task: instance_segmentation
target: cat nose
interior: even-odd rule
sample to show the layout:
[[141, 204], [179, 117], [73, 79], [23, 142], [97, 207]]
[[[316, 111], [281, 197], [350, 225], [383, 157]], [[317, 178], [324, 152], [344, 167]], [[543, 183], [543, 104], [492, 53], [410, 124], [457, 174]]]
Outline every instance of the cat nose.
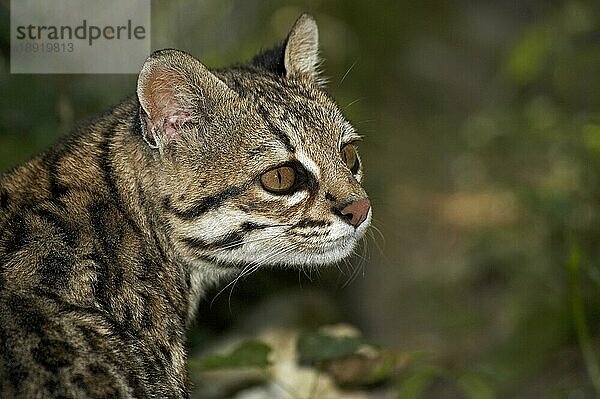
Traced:
[[352, 202], [344, 207], [340, 212], [344, 219], [350, 224], [356, 228], [360, 226], [364, 221], [367, 217], [369, 211], [371, 207], [369, 199], [363, 199]]

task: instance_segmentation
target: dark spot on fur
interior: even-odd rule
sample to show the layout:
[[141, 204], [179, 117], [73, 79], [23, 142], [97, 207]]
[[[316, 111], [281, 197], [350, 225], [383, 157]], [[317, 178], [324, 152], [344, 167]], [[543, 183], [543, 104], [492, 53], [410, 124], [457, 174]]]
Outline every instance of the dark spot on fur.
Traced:
[[124, 235], [124, 230], [121, 215], [114, 211], [115, 209], [105, 202], [97, 202], [88, 207], [91, 223], [97, 239], [101, 243], [103, 254], [112, 259], [116, 257], [119, 246]]
[[166, 360], [167, 364], [170, 364], [172, 361], [172, 354], [170, 349], [165, 345], [161, 343], [159, 345], [159, 349], [161, 353], [163, 358]]
[[14, 319], [21, 329], [25, 331], [41, 335], [48, 323], [48, 320], [44, 313], [33, 304], [32, 300], [26, 297], [16, 295], [12, 294], [6, 299], [6, 303]]
[[58, 288], [66, 287], [70, 279], [72, 269], [72, 265], [74, 261], [72, 255], [63, 251], [53, 249], [42, 259], [41, 277], [42, 283], [51, 288], [55, 287]]
[[52, 199], [58, 200], [68, 192], [69, 188], [60, 181], [60, 174], [58, 170], [59, 162], [65, 155], [68, 150], [64, 145], [59, 145], [49, 152], [47, 154], [44, 158], [44, 163], [46, 164], [48, 172], [49, 188], [50, 194]]
[[92, 398], [112, 398], [121, 397], [122, 395], [119, 391], [115, 378], [104, 365], [97, 364], [88, 365], [89, 374], [77, 374], [72, 378], [72, 382], [79, 388], [85, 392], [87, 397]]
[[60, 199], [63, 196], [67, 194], [69, 190], [67, 186], [61, 184], [56, 181], [51, 181], [51, 189], [50, 187], [52, 198], [56, 199]]
[[79, 232], [71, 227], [68, 222], [63, 216], [58, 214], [51, 210], [41, 207], [34, 210], [35, 213], [42, 218], [48, 223], [52, 225], [56, 229], [56, 233], [64, 240], [65, 244], [72, 248], [76, 247], [79, 236]]
[[19, 250], [28, 243], [30, 239], [29, 235], [30, 233], [28, 227], [24, 218], [20, 215], [14, 215], [8, 222], [6, 229], [8, 231], [7, 238], [5, 242], [4, 252], [8, 256]]
[[[51, 395], [52, 398], [57, 399], [70, 399], [71, 397], [67, 392], [67, 388], [64, 384], [59, 381], [55, 379], [48, 379], [44, 384], [44, 386]], [[52, 376], [49, 378], [53, 378], [56, 376]]]
[[73, 360], [75, 351], [71, 345], [64, 341], [43, 336], [36, 348], [32, 349], [32, 355], [35, 360], [42, 365], [49, 371], [56, 372], [60, 369], [69, 366]]
[[8, 208], [9, 198], [9, 193], [4, 190], [0, 190], [0, 208], [4, 209]]
[[97, 376], [102, 375], [107, 375], [108, 373], [107, 368], [103, 365], [95, 363], [88, 365], [88, 369], [90, 373]]
[[325, 195], [325, 199], [330, 201], [335, 202], [337, 201], [337, 199], [334, 195], [329, 192], [328, 191]]
[[242, 223], [240, 227], [241, 232], [247, 232], [255, 230], [264, 229], [269, 227], [273, 227], [272, 225], [256, 223], [247, 221], [247, 222]]
[[4, 325], [0, 325], [0, 357], [2, 360], [4, 372], [8, 374], [8, 378], [12, 387], [15, 391], [12, 393], [16, 395], [22, 385], [28, 377], [28, 372], [21, 365], [16, 358], [14, 352], [13, 343], [9, 339], [8, 335], [4, 329]]

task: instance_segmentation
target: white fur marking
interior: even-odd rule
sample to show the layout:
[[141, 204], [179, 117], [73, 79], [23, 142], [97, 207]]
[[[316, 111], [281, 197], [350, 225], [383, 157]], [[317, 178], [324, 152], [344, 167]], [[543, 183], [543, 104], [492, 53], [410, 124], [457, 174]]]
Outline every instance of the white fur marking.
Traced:
[[305, 191], [299, 191], [295, 193], [292, 196], [287, 199], [286, 204], [288, 206], [293, 206], [303, 200], [307, 197], [307, 192]]
[[316, 163], [302, 150], [298, 149], [296, 153], [296, 156], [298, 160], [299, 161], [303, 164], [305, 168], [313, 174], [316, 178], [320, 178], [320, 170]]

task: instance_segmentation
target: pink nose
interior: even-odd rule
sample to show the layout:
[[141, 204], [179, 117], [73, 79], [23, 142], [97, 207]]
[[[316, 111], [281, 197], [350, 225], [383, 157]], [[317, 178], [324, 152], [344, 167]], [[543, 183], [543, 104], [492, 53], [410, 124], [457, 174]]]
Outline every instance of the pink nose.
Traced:
[[369, 211], [371, 207], [369, 199], [360, 199], [362, 200], [355, 201], [351, 203], [345, 207], [340, 211], [342, 215], [346, 218], [347, 222], [356, 228], [366, 219]]

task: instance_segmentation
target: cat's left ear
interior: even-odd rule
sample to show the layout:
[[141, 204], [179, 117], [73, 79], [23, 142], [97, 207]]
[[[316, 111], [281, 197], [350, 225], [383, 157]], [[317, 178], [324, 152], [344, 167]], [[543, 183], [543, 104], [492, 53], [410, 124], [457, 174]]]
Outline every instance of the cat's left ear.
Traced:
[[302, 75], [307, 76], [318, 82], [320, 81], [318, 68], [320, 61], [319, 55], [318, 32], [318, 28], [314, 19], [310, 14], [304, 13], [297, 19], [292, 28], [285, 43], [284, 56], [284, 65], [287, 77]]
[[195, 58], [186, 52], [172, 49], [165, 49], [154, 52], [145, 62], [138, 77], [137, 92], [138, 98], [141, 108], [141, 122], [143, 137], [151, 148], [160, 148], [162, 144], [179, 138], [183, 127], [191, 123], [197, 123], [212, 112], [211, 107], [215, 104], [223, 104], [235, 99], [238, 95]]

